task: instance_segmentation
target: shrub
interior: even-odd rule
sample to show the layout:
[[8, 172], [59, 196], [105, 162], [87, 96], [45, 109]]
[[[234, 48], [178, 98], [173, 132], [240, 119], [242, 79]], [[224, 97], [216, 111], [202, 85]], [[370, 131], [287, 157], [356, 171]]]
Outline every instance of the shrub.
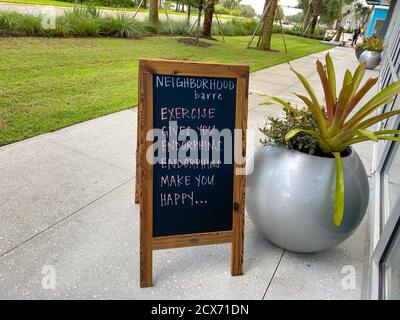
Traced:
[[145, 30], [149, 33], [154, 34], [158, 34], [158, 31], [157, 26], [154, 25], [154, 24], [147, 22], [145, 22], [144, 25]]
[[134, 1], [130, 0], [63, 0], [66, 2], [82, 4], [93, 4], [98, 6], [113, 7], [126, 7], [124, 8], [134, 7], [135, 5]]
[[16, 31], [22, 32], [28, 35], [39, 35], [43, 34], [43, 25], [42, 27], [43, 16], [40, 15], [36, 16], [28, 14], [21, 14], [17, 20], [17, 29]]
[[86, 7], [80, 6], [76, 6], [71, 10], [66, 12], [64, 16], [65, 16], [65, 22], [69, 25], [70, 33], [76, 36], [98, 36], [100, 32], [100, 23], [101, 25], [100, 16], [97, 14], [94, 15], [91, 11], [86, 9]]
[[65, 16], [58, 16], [56, 20], [56, 27], [54, 31], [50, 31], [50, 34], [54, 34], [55, 36], [64, 37], [68, 36], [72, 33], [72, 29], [70, 24], [68, 20]]
[[193, 28], [190, 32], [189, 29], [190, 28], [186, 21], [171, 21], [171, 25], [173, 30], [173, 34], [190, 36], [194, 34], [196, 30], [196, 28]]
[[[147, 20], [143, 22], [133, 19], [133, 17], [126, 13], [114, 15], [102, 15], [91, 2], [86, 5], [76, 5], [71, 9], [67, 11], [63, 15], [56, 18], [56, 25], [54, 30], [43, 30], [42, 23], [42, 17], [28, 14], [12, 13], [0, 13], [0, 28], [11, 31], [16, 31], [26, 35], [41, 35], [65, 37], [72, 36], [87, 37], [106, 36], [125, 38], [139, 38], [149, 34], [179, 35], [186, 36], [193, 36], [196, 32], [196, 26], [189, 32], [189, 26], [185, 20], [179, 20], [161, 21], [157, 24], [152, 24]], [[257, 21], [250, 19], [233, 19], [221, 24], [223, 32], [225, 36], [243, 36], [252, 34], [257, 25]], [[220, 35], [219, 28], [217, 22], [214, 22], [212, 28], [212, 35]]]
[[[257, 21], [256, 20], [244, 19], [233, 19], [228, 21], [221, 24], [224, 35], [229, 36], [240, 36], [249, 35], [253, 33], [257, 25]], [[212, 30], [213, 34], [217, 35], [220, 34], [219, 29], [217, 23], [213, 23]]]
[[235, 10], [231, 10], [230, 13], [231, 15], [236, 16], [240, 16], [241, 15], [241, 11], [237, 9], [233, 9]]
[[308, 110], [299, 110], [299, 114], [296, 114], [285, 108], [285, 117], [282, 119], [274, 117], [268, 117], [267, 124], [259, 130], [265, 135], [265, 138], [259, 141], [264, 145], [272, 144], [290, 149], [294, 149], [311, 154], [315, 154], [318, 149], [318, 144], [316, 139], [312, 136], [306, 133], [302, 132], [298, 134], [291, 139], [285, 139], [286, 135], [292, 130], [299, 128], [303, 130], [317, 130], [317, 123], [312, 113]]
[[314, 35], [317, 36], [325, 37], [326, 32], [326, 28], [325, 28], [318, 26], [317, 26], [314, 31]]
[[37, 16], [28, 14], [24, 14], [13, 12], [8, 12], [6, 13], [0, 13], [0, 28], [12, 31], [20, 32], [27, 35], [43, 35], [42, 19], [43, 17], [39, 15]]
[[[324, 40], [326, 31], [326, 29], [322, 27], [318, 26], [314, 29], [314, 34], [304, 34], [303, 36], [304, 31], [301, 28], [301, 26], [295, 25], [291, 28], [289, 28], [283, 27], [283, 31], [285, 34], [299, 36], [307, 38], [322, 40]], [[281, 33], [281, 29], [280, 25], [274, 23], [273, 28], [273, 33]]]
[[216, 6], [215, 4], [215, 12], [218, 14], [222, 14], [229, 15], [231, 11], [231, 10], [225, 7], [221, 4], [217, 4]]
[[122, 38], [140, 38], [144, 36], [146, 32], [145, 28], [144, 28], [143, 24], [135, 20], [131, 17], [125, 14], [119, 14], [116, 16], [108, 16], [102, 19], [101, 18], [100, 33], [107, 36], [114, 36]]
[[14, 31], [17, 27], [18, 21], [20, 15], [19, 13], [11, 12], [10, 13], [4, 12], [5, 13], [0, 13], [0, 28], [3, 29]]
[[[146, 20], [145, 23], [145, 29], [149, 31], [149, 32], [153, 34], [174, 35], [181, 35], [190, 36], [195, 34], [196, 30], [196, 25], [189, 33], [189, 30], [190, 26], [188, 25], [186, 21], [176, 21], [170, 20], [170, 22], [164, 20], [159, 22], [158, 24], [153, 24]], [[172, 27], [172, 31], [171, 33], [171, 29]]]

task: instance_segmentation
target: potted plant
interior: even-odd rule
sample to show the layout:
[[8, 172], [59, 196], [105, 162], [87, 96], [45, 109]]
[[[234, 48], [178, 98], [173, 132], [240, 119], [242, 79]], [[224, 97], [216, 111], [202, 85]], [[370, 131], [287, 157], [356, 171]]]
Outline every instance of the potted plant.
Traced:
[[376, 68], [379, 64], [381, 60], [381, 53], [383, 50], [383, 42], [382, 38], [378, 37], [379, 38], [372, 37], [365, 39], [364, 49], [359, 58], [359, 62], [361, 63], [365, 63], [367, 69], [372, 69]]
[[400, 114], [400, 109], [376, 115], [375, 111], [391, 101], [394, 96], [400, 92], [400, 81], [394, 83], [385, 88], [364, 104], [360, 105], [360, 101], [377, 82], [377, 78], [372, 78], [361, 84], [365, 71], [365, 64], [360, 64], [353, 74], [347, 70], [337, 97], [335, 71], [330, 55], [326, 54], [326, 67], [318, 59], [316, 66], [324, 90], [325, 102], [322, 107], [309, 82], [299, 73], [291, 68], [308, 92], [309, 97], [296, 94], [305, 104], [305, 109], [299, 109], [277, 97], [268, 97], [283, 106], [287, 112], [284, 119], [269, 118], [268, 125], [260, 130], [267, 136], [262, 145], [252, 156], [253, 170], [247, 177], [246, 196], [246, 210], [259, 231], [270, 241], [283, 248], [297, 252], [315, 252], [324, 250], [339, 244], [352, 234], [361, 222], [367, 208], [369, 193], [368, 179], [363, 164], [356, 152], [351, 146], [362, 141], [394, 140], [399, 141], [400, 130], [383, 130], [373, 131], [368, 128], [389, 117]]
[[358, 61], [361, 55], [365, 50], [365, 42], [363, 41], [361, 42], [356, 44], [355, 49], [355, 54]]

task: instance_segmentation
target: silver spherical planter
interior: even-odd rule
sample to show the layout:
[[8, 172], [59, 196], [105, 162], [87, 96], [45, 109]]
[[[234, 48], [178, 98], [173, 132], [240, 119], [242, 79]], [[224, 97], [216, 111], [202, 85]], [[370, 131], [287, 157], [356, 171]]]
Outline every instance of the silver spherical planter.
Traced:
[[374, 69], [380, 64], [381, 58], [381, 52], [365, 50], [360, 56], [359, 61], [361, 63], [365, 63], [367, 69]]
[[290, 251], [305, 253], [322, 251], [335, 246], [347, 239], [355, 230], [362, 220], [367, 208], [369, 196], [369, 187], [367, 175], [362, 162], [353, 148], [349, 156], [343, 157], [345, 192], [345, 211], [341, 227], [336, 227], [333, 220], [336, 168], [334, 159], [309, 155], [304, 153], [279, 147], [267, 146], [260, 148], [253, 154], [248, 166], [251, 171], [251, 161], [255, 161], [253, 171], [247, 175], [246, 198], [246, 210], [259, 232], [274, 244]]

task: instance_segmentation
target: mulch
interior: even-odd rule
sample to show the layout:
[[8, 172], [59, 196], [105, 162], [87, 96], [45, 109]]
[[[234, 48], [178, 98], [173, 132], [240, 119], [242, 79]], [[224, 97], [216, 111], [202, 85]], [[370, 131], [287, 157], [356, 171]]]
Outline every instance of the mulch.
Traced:
[[197, 43], [196, 39], [192, 38], [180, 38], [176, 40], [180, 43], [182, 43], [188, 45], [199, 47], [208, 47], [212, 46], [211, 44], [200, 40]]

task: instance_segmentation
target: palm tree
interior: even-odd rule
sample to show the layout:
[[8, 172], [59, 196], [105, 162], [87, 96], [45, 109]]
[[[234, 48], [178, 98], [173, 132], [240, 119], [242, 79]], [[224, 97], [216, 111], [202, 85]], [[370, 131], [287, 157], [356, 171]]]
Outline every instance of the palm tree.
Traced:
[[206, 4], [204, 20], [202, 34], [205, 37], [210, 38], [211, 36], [211, 32], [213, 17], [214, 12], [215, 8], [215, 0], [207, 0]]
[[342, 22], [346, 16], [350, 13], [350, 10], [347, 10], [346, 12], [342, 14], [341, 18], [337, 21], [337, 27], [335, 39], [336, 42], [339, 42], [342, 34], [344, 30], [344, 28], [342, 24]]
[[264, 17], [263, 25], [261, 30], [260, 37], [259, 41], [257, 45], [257, 48], [264, 50], [271, 50], [271, 43], [272, 31], [275, 14], [276, 9], [278, 4], [278, 0], [266, 0], [266, 3], [265, 8], [268, 4], [268, 9]]
[[309, 34], [314, 34], [315, 28], [317, 24], [318, 20], [319, 15], [320, 17], [321, 10], [322, 0], [316, 0], [315, 6], [314, 9], [314, 14], [311, 21], [309, 26], [308, 29]]
[[[303, 23], [302, 28], [303, 32], [306, 32], [310, 23], [311, 19], [312, 9], [312, 0], [308, 0], [307, 7], [307, 9], [306, 9]], [[299, 3], [299, 7], [303, 6], [302, 5], [302, 2], [304, 2], [304, 1], [300, 1]]]
[[159, 0], [150, 0], [149, 17], [149, 21], [154, 24], [160, 23], [159, 22], [159, 13], [158, 9], [159, 5]]

